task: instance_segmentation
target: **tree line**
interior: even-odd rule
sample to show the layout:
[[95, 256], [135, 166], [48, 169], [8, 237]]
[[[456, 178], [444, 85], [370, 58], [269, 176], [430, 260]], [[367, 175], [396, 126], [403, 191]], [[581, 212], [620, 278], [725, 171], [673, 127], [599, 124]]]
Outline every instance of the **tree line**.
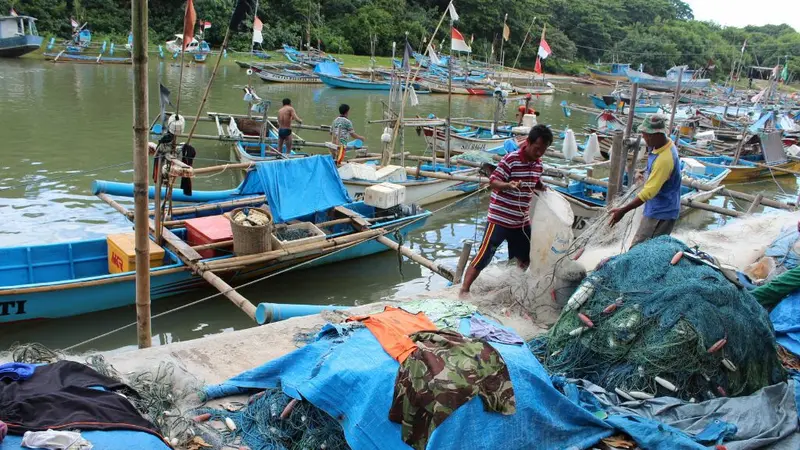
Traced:
[[[789, 72], [800, 73], [800, 34], [788, 25], [749, 26], [743, 28], [723, 27], [715, 23], [694, 20], [692, 8], [680, 0], [455, 0], [460, 19], [455, 25], [472, 44], [472, 59], [498, 61], [502, 47], [506, 65], [511, 65], [519, 53], [519, 67], [533, 67], [542, 30], [546, 26], [546, 39], [554, 53], [546, 60], [545, 71], [571, 73], [587, 64], [618, 62], [628, 63], [654, 74], [661, 74], [672, 65], [687, 64], [692, 68], [708, 68], [713, 78], [722, 79], [729, 75], [732, 64], [742, 57], [744, 66], [774, 67], [788, 59]], [[296, 46], [310, 39], [311, 45], [330, 52], [369, 55], [373, 47], [376, 55], [390, 56], [393, 41], [401, 53], [406, 36], [414, 49], [422, 51], [431, 39], [431, 35], [450, 0], [259, 0], [257, 13], [263, 24], [263, 49], [275, 49], [285, 42]], [[70, 16], [84, 23], [96, 34], [124, 40], [130, 29], [130, 0], [0, 0], [0, 11], [14, 9], [19, 13], [37, 17], [39, 32], [66, 38], [70, 35]], [[186, 0], [159, 0], [150, 2], [150, 40], [162, 43], [181, 31]], [[203, 37], [213, 46], [221, 43], [235, 0], [194, 0], [198, 19], [213, 23]], [[231, 49], [250, 50], [251, 35], [243, 30], [232, 37]], [[437, 48], [447, 48], [449, 22], [447, 18], [434, 40]], [[504, 19], [511, 30], [508, 41], [502, 41]], [[743, 57], [740, 51], [746, 41]]]

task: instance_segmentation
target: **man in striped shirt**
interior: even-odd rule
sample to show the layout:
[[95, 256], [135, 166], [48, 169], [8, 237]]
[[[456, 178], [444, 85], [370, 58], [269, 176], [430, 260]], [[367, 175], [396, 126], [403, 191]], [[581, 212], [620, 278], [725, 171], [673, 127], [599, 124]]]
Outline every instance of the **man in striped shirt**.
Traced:
[[461, 289], [461, 294], [466, 295], [479, 274], [491, 261], [497, 249], [504, 241], [508, 243], [509, 259], [517, 259], [519, 267], [526, 269], [530, 261], [530, 236], [529, 207], [535, 191], [543, 191], [545, 188], [541, 181], [543, 166], [541, 158], [553, 140], [553, 134], [545, 125], [536, 125], [531, 130], [527, 138], [518, 150], [504, 156], [490, 177], [491, 197], [488, 213], [488, 224], [478, 252], [468, 268]]

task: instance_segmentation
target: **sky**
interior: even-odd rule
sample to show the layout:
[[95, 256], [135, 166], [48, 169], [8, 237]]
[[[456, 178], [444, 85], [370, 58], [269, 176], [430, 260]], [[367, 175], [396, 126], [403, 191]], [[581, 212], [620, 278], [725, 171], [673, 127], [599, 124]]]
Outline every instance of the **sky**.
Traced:
[[800, 0], [768, 0], [759, 2], [751, 0], [684, 0], [694, 11], [695, 19], [705, 21], [712, 21], [724, 26], [731, 26], [742, 27], [748, 25], [780, 24], [787, 23], [800, 33]]

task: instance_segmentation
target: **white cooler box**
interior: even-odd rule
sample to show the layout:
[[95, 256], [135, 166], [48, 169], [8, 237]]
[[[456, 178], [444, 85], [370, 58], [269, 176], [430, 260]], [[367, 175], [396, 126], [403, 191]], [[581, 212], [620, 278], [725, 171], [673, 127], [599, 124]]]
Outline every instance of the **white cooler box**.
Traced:
[[405, 186], [389, 183], [376, 184], [365, 189], [364, 199], [364, 203], [375, 208], [388, 209], [401, 204], [405, 202]]
[[705, 172], [705, 167], [702, 163], [697, 160], [693, 158], [681, 158], [681, 160], [684, 164], [684, 172], [686, 172], [699, 175], [703, 175]]

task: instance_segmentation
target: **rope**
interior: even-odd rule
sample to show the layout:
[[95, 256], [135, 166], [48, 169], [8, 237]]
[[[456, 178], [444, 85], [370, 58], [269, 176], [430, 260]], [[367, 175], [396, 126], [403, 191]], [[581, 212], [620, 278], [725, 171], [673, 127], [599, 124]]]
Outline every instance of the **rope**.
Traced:
[[[156, 319], [220, 296], [232, 291], [255, 284], [273, 277], [315, 262], [320, 259], [333, 255], [357, 245], [377, 239], [380, 235], [362, 241], [358, 241], [334, 251], [330, 253], [323, 254], [313, 258], [257, 279], [245, 283], [226, 291], [221, 291], [203, 298], [151, 316], [151, 320]], [[95, 341], [109, 336], [123, 330], [136, 326], [138, 322], [133, 322], [65, 348], [62, 350], [65, 352]], [[482, 187], [472, 193], [458, 199], [436, 210], [430, 213], [435, 214], [473, 196], [483, 191], [486, 187]], [[413, 220], [405, 225], [407, 226], [427, 218], [429, 216], [424, 216]]]
[[402, 265], [403, 265], [402, 253], [400, 249], [403, 245], [403, 236], [397, 229], [394, 233], [394, 237], [398, 244], [397, 254], [398, 264], [398, 268], [401, 280], [401, 281], [405, 281]]

